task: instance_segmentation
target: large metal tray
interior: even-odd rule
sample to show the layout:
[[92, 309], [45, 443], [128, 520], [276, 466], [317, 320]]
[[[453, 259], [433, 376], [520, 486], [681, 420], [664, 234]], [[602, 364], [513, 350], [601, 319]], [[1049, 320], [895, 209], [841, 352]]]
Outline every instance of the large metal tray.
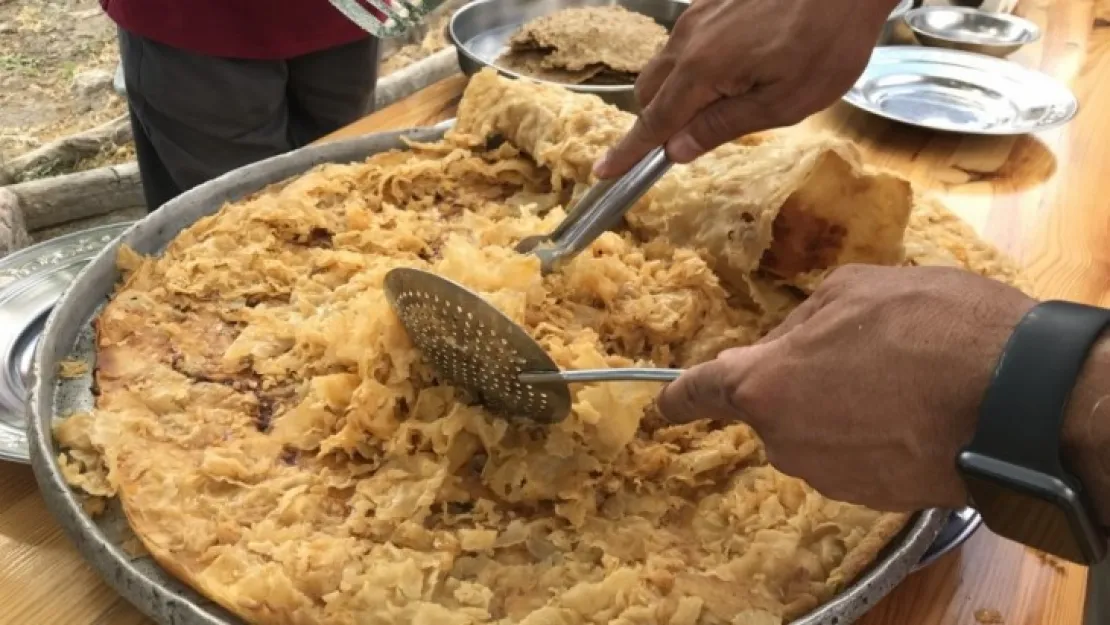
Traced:
[[[406, 148], [400, 137], [405, 135], [424, 142], [442, 138], [444, 127], [375, 134], [342, 142], [309, 147], [242, 168], [187, 192], [129, 228], [121, 237], [106, 247], [84, 268], [50, 313], [35, 355], [29, 409], [30, 456], [34, 472], [47, 506], [85, 557], [117, 591], [155, 621], [177, 625], [232, 625], [242, 622], [175, 579], [147, 557], [130, 555], [124, 546], [131, 532], [117, 505], [96, 519], [88, 517], [60, 472], [50, 422], [92, 406], [93, 398], [88, 380], [65, 380], [56, 375], [59, 361], [77, 357], [92, 364], [94, 355], [91, 322], [111, 293], [119, 277], [114, 258], [121, 241], [143, 254], [158, 254], [182, 230], [203, 217], [214, 213], [226, 202], [233, 201], [326, 162], [353, 162], [386, 150]], [[848, 625], [875, 604], [915, 569], [945, 523], [947, 511], [933, 509], [918, 513], [869, 570], [834, 599], [796, 621], [793, 625]]]

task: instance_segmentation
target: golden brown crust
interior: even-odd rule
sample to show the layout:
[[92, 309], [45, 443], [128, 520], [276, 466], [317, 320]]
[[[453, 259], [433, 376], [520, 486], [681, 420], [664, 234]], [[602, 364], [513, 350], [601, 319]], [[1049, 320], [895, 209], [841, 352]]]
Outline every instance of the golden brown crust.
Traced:
[[[641, 239], [663, 238], [672, 245], [698, 250], [717, 273], [731, 288], [743, 290], [748, 279], [757, 269], [785, 284], [808, 290], [835, 267], [849, 263], [898, 264], [904, 257], [903, 239], [914, 202], [910, 184], [901, 177], [865, 167], [854, 144], [829, 137], [766, 133], [720, 147], [689, 165], [675, 165], [627, 215], [627, 223]], [[468, 86], [452, 136], [476, 143], [496, 134], [504, 136], [551, 170], [555, 186], [592, 183], [592, 163], [623, 136], [635, 119], [597, 100], [543, 84], [505, 80], [492, 73], [479, 73]]]
[[[607, 234], [555, 276], [541, 276], [536, 259], [511, 251], [520, 237], [551, 230], [563, 215], [561, 190], [589, 180], [589, 158], [618, 138], [628, 118], [595, 100], [478, 75], [462, 101], [459, 126], [445, 142], [370, 157], [364, 164], [326, 165], [225, 208], [182, 232], [160, 259], [142, 258], [123, 248], [119, 261], [127, 277], [98, 320], [98, 409], [55, 428], [70, 482], [96, 496], [118, 495], [139, 539], [163, 567], [252, 623], [348, 625], [352, 614], [379, 623], [580, 623], [595, 620], [696, 625], [737, 622], [779, 625], [827, 601], [868, 567], [909, 518], [828, 500], [803, 483], [769, 467], [756, 434], [743, 424], [667, 426], [652, 410], [657, 386], [633, 383], [582, 385], [568, 421], [539, 432], [492, 417], [435, 382], [391, 312], [381, 290], [384, 273], [394, 266], [424, 267], [470, 286], [529, 329], [561, 367], [690, 366], [757, 339], [802, 299], [759, 261], [766, 250], [792, 248], [774, 240], [710, 250], [680, 243], [666, 210], [688, 215], [677, 188], [725, 197], [703, 174], [661, 186], [640, 206], [641, 228]], [[775, 219], [843, 219], [843, 240], [876, 244], [873, 250], [843, 244], [821, 263], [836, 265], [857, 254], [889, 264], [961, 260], [974, 270], [1005, 279], [1012, 266], [940, 208], [918, 201], [909, 217], [903, 180], [862, 167], [852, 147], [823, 138], [793, 142], [773, 134], [728, 146], [707, 162]], [[858, 209], [850, 218], [809, 196], [759, 188], [767, 169], [799, 188], [829, 190], [840, 180]], [[774, 166], [726, 167], [738, 155], [774, 160]], [[793, 259], [816, 285], [826, 268]], [[495, 133], [510, 140], [491, 151], [483, 146]], [[737, 270], [738, 283], [721, 280], [722, 268]]]
[[541, 69], [575, 72], [594, 67], [635, 75], [641, 72], [647, 64], [664, 46], [668, 37], [666, 29], [647, 16], [616, 5], [596, 7], [578, 7], [563, 9], [528, 22], [510, 40], [509, 58], [521, 53], [540, 53], [539, 65]]
[[837, 568], [830, 574], [828, 582], [839, 591], [847, 586], [868, 568], [874, 564], [879, 555], [906, 526], [911, 517], [907, 514], [889, 513], [880, 517], [871, 527], [867, 535], [854, 550], [848, 553]]

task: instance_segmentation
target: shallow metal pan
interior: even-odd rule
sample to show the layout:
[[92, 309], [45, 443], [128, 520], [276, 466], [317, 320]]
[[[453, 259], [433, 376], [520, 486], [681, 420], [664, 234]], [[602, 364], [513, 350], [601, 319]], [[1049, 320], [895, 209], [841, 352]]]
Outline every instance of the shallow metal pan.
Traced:
[[[448, 39], [456, 46], [460, 68], [469, 76], [486, 67], [493, 67], [506, 76], [522, 78], [522, 74], [497, 66], [494, 62], [507, 47], [508, 39], [524, 24], [533, 19], [572, 7], [617, 5], [652, 18], [670, 31], [679, 17], [689, 5], [688, 0], [478, 0], [464, 6], [454, 13], [447, 28]], [[597, 95], [603, 100], [626, 111], [637, 112], [640, 108], [634, 93], [634, 85], [571, 85], [529, 78], [528, 79], [560, 85], [572, 91]]]
[[[94, 349], [91, 321], [111, 294], [119, 277], [114, 258], [121, 241], [144, 254], [158, 254], [176, 235], [202, 217], [216, 213], [225, 202], [234, 201], [325, 162], [358, 162], [373, 154], [393, 149], [405, 149], [402, 136], [430, 142], [442, 137], [446, 127], [440, 127], [383, 133], [304, 149], [244, 167], [191, 190], [130, 227], [120, 238], [102, 250], [80, 273], [49, 315], [35, 355], [29, 407], [29, 432], [31, 464], [48, 508], [93, 567], [122, 595], [151, 618], [161, 623], [179, 625], [234, 625], [242, 622], [177, 580], [147, 557], [130, 556], [123, 545], [132, 534], [117, 504], [95, 520], [86, 515], [61, 473], [56, 458], [58, 451], [51, 433], [52, 420], [91, 407], [93, 402], [88, 380], [62, 380], [56, 374], [60, 360], [79, 357], [93, 365]], [[831, 601], [795, 621], [792, 625], [847, 625], [862, 615], [914, 570], [944, 524], [948, 512], [934, 509], [917, 514], [869, 570]]]

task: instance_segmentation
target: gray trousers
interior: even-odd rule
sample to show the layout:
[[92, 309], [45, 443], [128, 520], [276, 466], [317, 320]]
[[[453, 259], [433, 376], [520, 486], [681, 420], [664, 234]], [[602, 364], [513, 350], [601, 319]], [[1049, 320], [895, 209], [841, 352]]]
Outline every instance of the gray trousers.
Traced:
[[1091, 568], [1088, 573], [1088, 584], [1085, 609], [1084, 625], [1107, 625], [1110, 621], [1110, 558]]
[[377, 74], [378, 42], [372, 38], [278, 62], [209, 57], [167, 46], [119, 29], [119, 43], [136, 150], [148, 210], [153, 210], [182, 192], [236, 168], [301, 147], [358, 119], [370, 111]]

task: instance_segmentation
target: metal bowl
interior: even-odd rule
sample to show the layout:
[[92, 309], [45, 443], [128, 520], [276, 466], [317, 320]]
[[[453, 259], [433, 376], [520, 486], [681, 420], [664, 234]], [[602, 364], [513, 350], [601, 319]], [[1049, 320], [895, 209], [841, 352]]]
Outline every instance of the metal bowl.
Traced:
[[905, 16], [905, 21], [916, 37], [923, 45], [953, 49], [999, 57], [1005, 57], [1023, 46], [1039, 39], [1041, 35], [1039, 27], [1031, 21], [1009, 14], [985, 11], [973, 8], [962, 7], [930, 6], [909, 11]]
[[[456, 47], [460, 67], [468, 77], [486, 67], [495, 67], [502, 75], [557, 84], [528, 77], [496, 65], [495, 60], [506, 50], [508, 40], [528, 21], [571, 7], [618, 5], [629, 10], [646, 15], [670, 31], [679, 17], [689, 5], [689, 0], [478, 0], [464, 6], [454, 13], [448, 25], [448, 38]], [[633, 83], [613, 85], [570, 85], [557, 83], [571, 91], [594, 94], [610, 104], [635, 114], [640, 108], [635, 96]]]
[[905, 24], [904, 18], [906, 13], [913, 9], [916, 0], [901, 0], [888, 17], [880, 34], [878, 45], [882, 46], [889, 45], [896, 45], [902, 43], [908, 43], [912, 42], [912, 35]]
[[[177, 625], [241, 625], [241, 621], [182, 583], [147, 556], [135, 557], [126, 546], [135, 539], [117, 502], [98, 517], [89, 517], [61, 472], [51, 426], [57, 418], [91, 408], [95, 400], [87, 380], [62, 379], [57, 373], [60, 360], [77, 359], [95, 366], [95, 348], [91, 324], [113, 292], [120, 277], [115, 260], [120, 244], [126, 244], [141, 254], [159, 254], [184, 229], [219, 210], [226, 202], [236, 201], [321, 164], [358, 162], [377, 152], [408, 149], [403, 136], [420, 142], [442, 139], [446, 125], [375, 134], [338, 142], [312, 146], [243, 167], [188, 191], [130, 227], [121, 237], [104, 248], [78, 275], [48, 317], [33, 363], [28, 428], [32, 467], [46, 505], [87, 560], [111, 586], [156, 622]], [[793, 621], [792, 625], [849, 625], [878, 602], [917, 567], [945, 523], [947, 511], [932, 508], [918, 513], [878, 556], [872, 565], [828, 602]]]

